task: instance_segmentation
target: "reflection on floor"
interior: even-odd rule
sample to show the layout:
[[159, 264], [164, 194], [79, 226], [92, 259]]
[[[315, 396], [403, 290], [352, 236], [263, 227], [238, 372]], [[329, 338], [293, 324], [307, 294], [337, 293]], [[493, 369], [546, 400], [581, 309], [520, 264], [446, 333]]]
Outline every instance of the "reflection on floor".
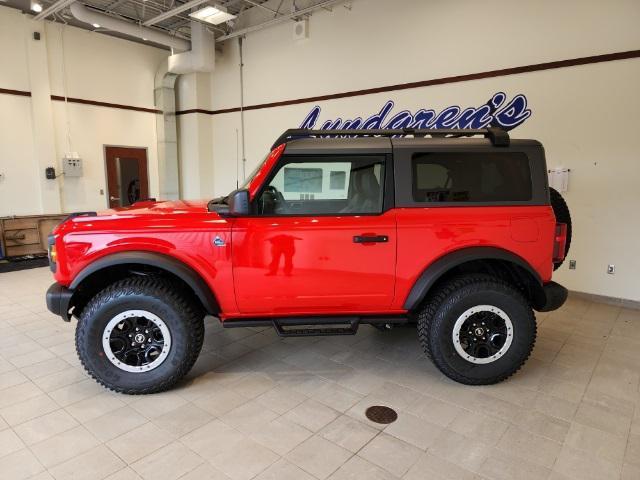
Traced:
[[[44, 306], [44, 291], [51, 282], [51, 273], [45, 268], [0, 274], [0, 479], [198, 479], [413, 479], [640, 479], [640, 312], [572, 299], [559, 312], [538, 315], [539, 338], [531, 359], [522, 371], [504, 384], [474, 389], [448, 381], [423, 356], [414, 331], [404, 327], [385, 333], [363, 326], [355, 337], [280, 339], [269, 329], [222, 329], [216, 319], [208, 319], [204, 349], [193, 371], [179, 387], [167, 393], [141, 397], [125, 396], [106, 391], [85, 375], [77, 360], [73, 339], [75, 325], [48, 314]], [[398, 411], [398, 420], [385, 427], [369, 422], [363, 413], [371, 405], [389, 405]]]

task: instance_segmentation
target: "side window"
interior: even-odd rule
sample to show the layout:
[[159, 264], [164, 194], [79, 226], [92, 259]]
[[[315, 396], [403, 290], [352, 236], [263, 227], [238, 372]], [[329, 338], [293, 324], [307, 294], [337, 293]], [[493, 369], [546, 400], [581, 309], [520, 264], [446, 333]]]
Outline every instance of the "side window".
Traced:
[[286, 158], [275, 174], [259, 196], [256, 205], [257, 213], [261, 215], [307, 215], [374, 214], [382, 212], [384, 192], [384, 157], [358, 156], [333, 156], [329, 157], [298, 157]]
[[522, 153], [504, 152], [506, 153], [415, 153], [412, 158], [412, 193], [414, 202], [466, 202], [473, 203], [530, 201], [532, 196], [531, 173], [527, 156]]

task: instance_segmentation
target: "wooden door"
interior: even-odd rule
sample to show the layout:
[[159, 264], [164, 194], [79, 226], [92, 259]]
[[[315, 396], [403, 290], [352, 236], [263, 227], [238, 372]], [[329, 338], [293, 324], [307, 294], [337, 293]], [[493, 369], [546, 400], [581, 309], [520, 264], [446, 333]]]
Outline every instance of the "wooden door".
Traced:
[[139, 148], [117, 147], [105, 147], [106, 158], [108, 203], [110, 208], [124, 207], [129, 206], [135, 202], [149, 198], [148, 174], [147, 165], [147, 149]]

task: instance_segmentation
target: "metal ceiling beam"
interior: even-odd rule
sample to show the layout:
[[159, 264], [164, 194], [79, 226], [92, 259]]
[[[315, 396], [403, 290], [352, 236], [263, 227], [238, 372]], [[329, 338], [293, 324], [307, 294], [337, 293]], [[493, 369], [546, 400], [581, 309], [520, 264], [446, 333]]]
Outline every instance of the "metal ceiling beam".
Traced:
[[233, 38], [245, 35], [245, 34], [261, 30], [270, 26], [281, 23], [288, 20], [309, 14], [317, 10], [322, 9], [335, 4], [345, 2], [345, 0], [327, 0], [304, 9], [298, 10], [292, 13], [283, 15], [268, 21], [236, 31], [226, 35], [216, 38], [216, 42], [221, 42]]
[[53, 4], [34, 17], [34, 20], [38, 21], [43, 19], [65, 8], [76, 0], [59, 0]]
[[207, 2], [209, 0], [192, 0], [175, 8], [160, 14], [142, 23], [145, 26], [149, 26], [162, 21], [199, 5]]
[[245, 2], [253, 6], [258, 7], [264, 10], [277, 15], [278, 13], [277, 11], [261, 4], [251, 0], [242, 0]]
[[105, 8], [108, 11], [113, 11], [128, 1], [126, 0], [116, 0]]

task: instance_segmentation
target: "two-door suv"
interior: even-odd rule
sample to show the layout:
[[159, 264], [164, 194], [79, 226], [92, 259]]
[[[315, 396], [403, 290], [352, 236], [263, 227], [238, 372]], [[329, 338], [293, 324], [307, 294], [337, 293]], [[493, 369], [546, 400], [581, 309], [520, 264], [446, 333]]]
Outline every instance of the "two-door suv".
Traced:
[[241, 189], [212, 201], [141, 201], [127, 208], [73, 214], [50, 235], [50, 264], [56, 280], [47, 293], [48, 308], [66, 320], [77, 316], [76, 348], [83, 366], [99, 382], [110, 389], [131, 394], [152, 393], [171, 387], [192, 368], [203, 343], [205, 315], [220, 317], [224, 327], [273, 326], [281, 336], [332, 335], [355, 334], [360, 324], [370, 324], [382, 329], [401, 324], [414, 324], [426, 354], [445, 375], [459, 382], [476, 385], [500, 382], [518, 370], [530, 355], [537, 333], [533, 310], [548, 311], [562, 306], [568, 291], [550, 278], [567, 253], [571, 231], [569, 211], [558, 193], [548, 187], [544, 149], [536, 140], [511, 140], [506, 131], [492, 128], [480, 130], [287, 130]]

